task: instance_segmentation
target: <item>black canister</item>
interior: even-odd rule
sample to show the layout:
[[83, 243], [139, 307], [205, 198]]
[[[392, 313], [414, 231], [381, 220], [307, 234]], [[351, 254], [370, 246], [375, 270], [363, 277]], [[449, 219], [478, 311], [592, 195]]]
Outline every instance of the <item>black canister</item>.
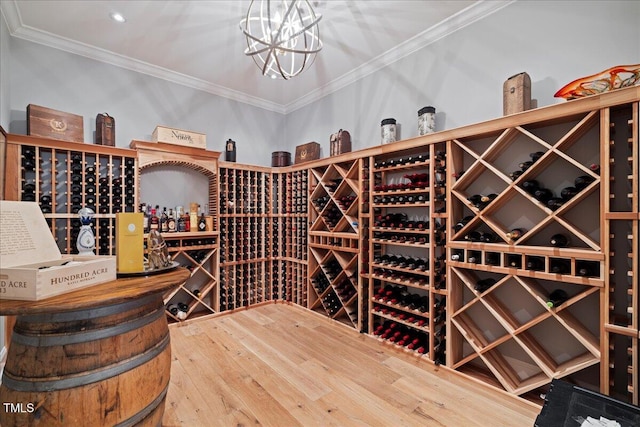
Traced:
[[229, 162], [236, 162], [236, 142], [230, 139], [226, 142], [225, 155], [225, 160]]

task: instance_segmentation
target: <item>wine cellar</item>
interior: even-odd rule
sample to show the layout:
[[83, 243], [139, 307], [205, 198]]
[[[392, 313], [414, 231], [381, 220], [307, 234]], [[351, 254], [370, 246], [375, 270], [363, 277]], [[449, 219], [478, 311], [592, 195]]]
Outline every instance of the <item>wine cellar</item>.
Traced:
[[270, 168], [219, 161], [217, 152], [134, 140], [128, 149], [55, 141], [40, 137], [6, 134], [6, 162], [5, 199], [38, 202], [62, 253], [74, 254], [78, 209], [83, 205], [95, 209], [96, 250], [99, 255], [114, 255], [115, 214], [136, 211], [144, 196], [138, 190], [147, 170], [177, 163], [203, 174], [209, 183], [207, 215], [213, 219], [213, 230], [164, 234], [173, 259], [191, 272], [187, 281], [164, 296], [169, 323], [181, 323], [270, 303], [296, 304], [368, 335], [388, 347], [460, 373], [537, 403], [553, 379], [560, 378], [638, 406], [640, 361], [639, 330], [640, 291], [638, 282], [640, 253], [639, 98], [636, 87], [485, 122], [288, 167]]

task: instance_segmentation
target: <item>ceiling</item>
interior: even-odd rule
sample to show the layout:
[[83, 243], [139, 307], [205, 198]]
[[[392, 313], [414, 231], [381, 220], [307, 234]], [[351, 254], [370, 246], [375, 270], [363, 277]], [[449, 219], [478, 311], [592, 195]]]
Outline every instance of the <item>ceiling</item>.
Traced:
[[[263, 76], [251, 58], [244, 55], [246, 41], [238, 24], [247, 12], [250, 2], [245, 0], [223, 1], [115, 1], [1, 0], [0, 5], [10, 32], [14, 36], [102, 61], [281, 113], [293, 111], [359, 79], [507, 5], [511, 1], [425, 0], [396, 0], [310, 1], [316, 12], [321, 14], [320, 32], [324, 47], [308, 70], [290, 80], [273, 80]], [[126, 19], [126, 23], [117, 23], [110, 18], [111, 12], [120, 12]]]

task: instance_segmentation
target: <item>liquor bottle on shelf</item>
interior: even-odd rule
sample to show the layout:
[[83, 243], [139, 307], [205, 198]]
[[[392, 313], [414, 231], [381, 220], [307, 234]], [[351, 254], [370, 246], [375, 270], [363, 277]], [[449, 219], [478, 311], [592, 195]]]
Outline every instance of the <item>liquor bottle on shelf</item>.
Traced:
[[558, 307], [569, 299], [567, 292], [561, 289], [556, 289], [550, 293], [547, 303], [546, 303], [549, 308]]
[[159, 223], [159, 219], [157, 215], [156, 209], [152, 209], [151, 211], [151, 215], [149, 221], [149, 231], [154, 230], [159, 231], [160, 226]]
[[177, 228], [176, 219], [175, 220], [173, 209], [170, 208], [167, 220], [167, 231], [170, 233], [176, 232]]
[[159, 220], [160, 227], [159, 230], [161, 233], [165, 233], [169, 231], [168, 216], [167, 212], [166, 207], [163, 207], [163, 210]]
[[566, 235], [557, 233], [551, 236], [550, 240], [550, 244], [554, 247], [568, 247], [570, 243], [570, 239]]
[[146, 203], [142, 203], [140, 206], [140, 212], [143, 213], [143, 227], [144, 233], [148, 233], [150, 228], [150, 216], [149, 216]]

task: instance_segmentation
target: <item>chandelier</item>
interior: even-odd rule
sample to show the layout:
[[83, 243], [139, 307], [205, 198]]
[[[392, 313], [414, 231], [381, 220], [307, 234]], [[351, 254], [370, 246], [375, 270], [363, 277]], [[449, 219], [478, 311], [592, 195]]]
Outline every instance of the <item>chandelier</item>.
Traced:
[[245, 19], [240, 22], [240, 26], [247, 40], [247, 47], [244, 52], [246, 56], [251, 56], [264, 75], [273, 78], [282, 78], [287, 80], [301, 73], [305, 67], [311, 64], [315, 58], [315, 54], [322, 49], [318, 24], [322, 16], [315, 13], [308, 0], [295, 0], [291, 1], [281, 0], [252, 0]]

